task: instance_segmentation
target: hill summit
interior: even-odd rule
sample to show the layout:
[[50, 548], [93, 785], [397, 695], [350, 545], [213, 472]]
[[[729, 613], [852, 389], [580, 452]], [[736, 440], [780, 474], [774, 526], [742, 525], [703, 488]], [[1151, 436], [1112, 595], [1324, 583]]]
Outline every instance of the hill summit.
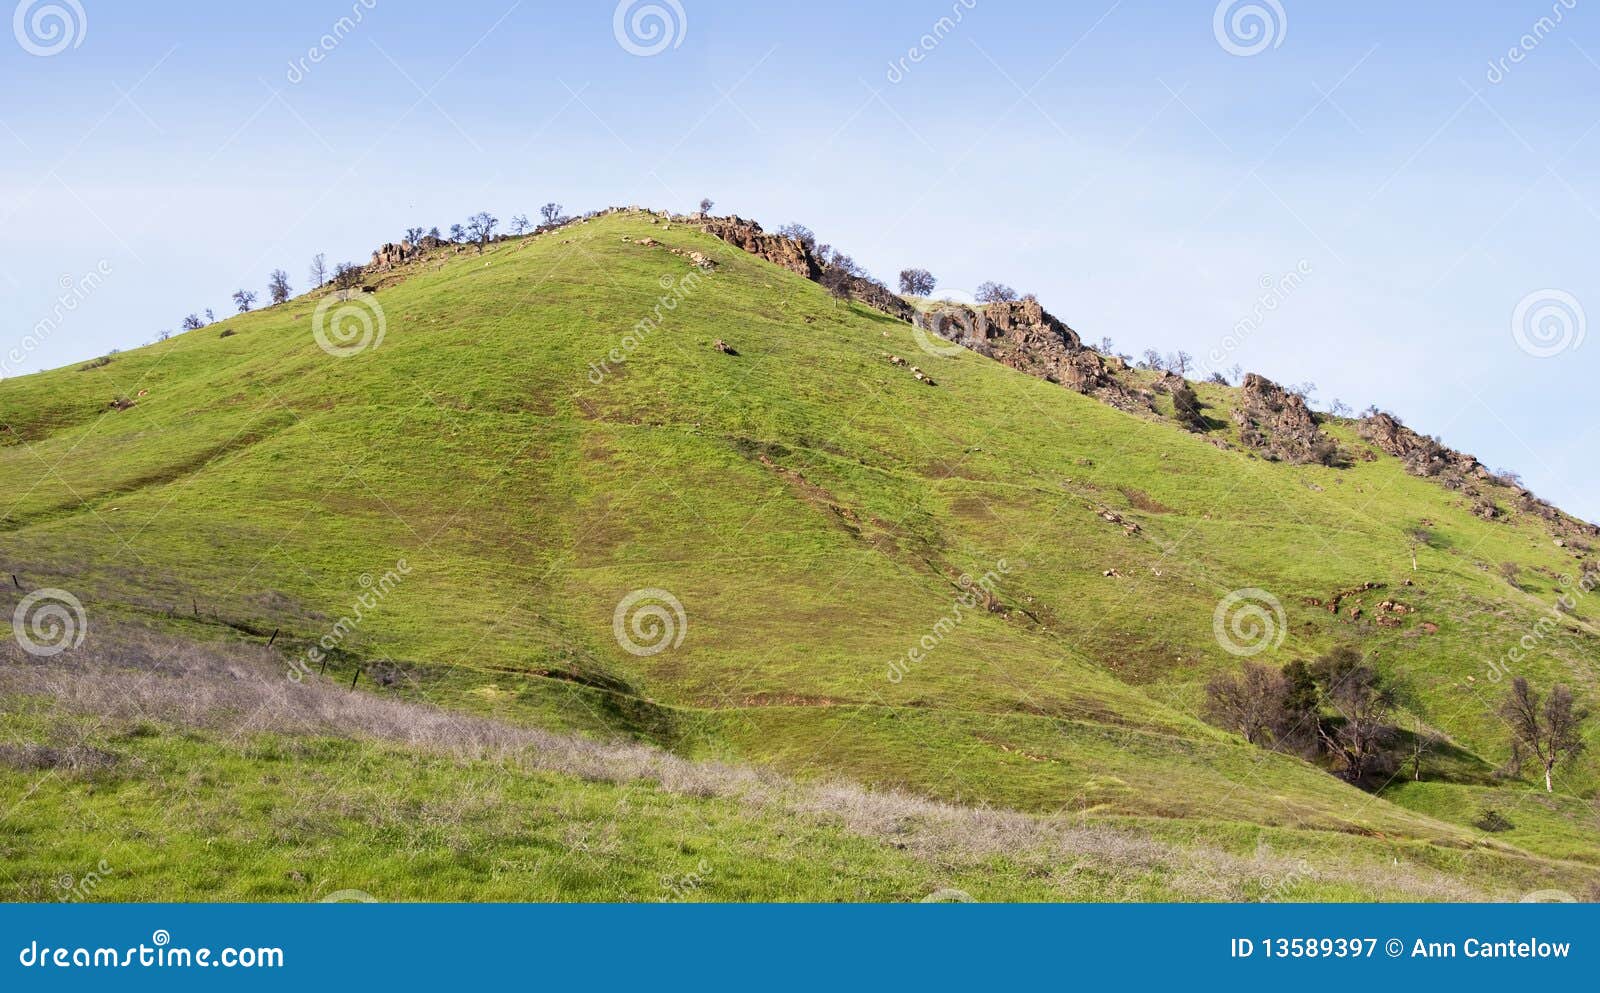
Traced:
[[[163, 711], [157, 745], [95, 739], [102, 752], [164, 748], [94, 773], [174, 800], [175, 765], [263, 772], [263, 749], [315, 767], [316, 734], [379, 740], [402, 806], [438, 786], [439, 738], [408, 740], [397, 717], [332, 714], [333, 690], [688, 762], [736, 767], [823, 792], [763, 813], [752, 835], [808, 838], [828, 782], [858, 783], [861, 797], [895, 796], [1095, 831], [1137, 830], [1145, 843], [1308, 866], [1265, 896], [1391, 893], [1370, 878], [1334, 880], [1333, 866], [1405, 864], [1419, 898], [1500, 897], [1552, 887], [1581, 894], [1599, 878], [1593, 759], [1562, 750], [1550, 786], [1505, 714], [1517, 678], [1546, 700], [1566, 689], [1579, 711], [1594, 698], [1596, 529], [1383, 412], [1338, 417], [1259, 375], [1201, 382], [1094, 348], [1033, 296], [958, 301], [896, 293], [799, 229], [774, 234], [745, 219], [618, 208], [471, 245], [434, 237], [390, 243], [312, 292], [88, 364], [0, 383], [0, 463], [7, 486], [0, 545], [17, 645], [50, 593], [70, 633], [136, 630], [166, 646], [133, 655], [140, 679], [189, 678], [217, 695], [228, 661], [164, 668], [163, 652], [229, 652], [280, 675], [255, 706], [301, 689], [325, 695], [262, 745], [248, 723], [219, 732], [193, 714]], [[1059, 847], [1028, 871], [1096, 873], [1106, 896], [1206, 895], [1192, 879], [1163, 890], [1156, 856], [1124, 890], [1105, 847], [1072, 869]], [[0, 696], [79, 714], [101, 705], [74, 691], [43, 702], [33, 652], [12, 651]], [[598, 804], [578, 762], [511, 786], [520, 803]], [[728, 817], [731, 792], [654, 795], [680, 843], [691, 819]], [[899, 858], [892, 828], [947, 816], [937, 805], [887, 813], [852, 859]], [[719, 883], [700, 871], [696, 892], [743, 894], [773, 857], [747, 848]], [[55, 722], [14, 709], [3, 734], [40, 748]], [[1051, 894], [1008, 863], [995, 898]], [[660, 838], [626, 837], [605, 844], [653, 868]], [[462, 776], [487, 775], [495, 753], [477, 750]], [[907, 896], [863, 881], [858, 897]], [[478, 871], [458, 852], [445, 875]], [[460, 893], [411, 881], [416, 896]], [[71, 777], [50, 802], [72, 803]], [[14, 760], [3, 783], [26, 785]], [[1265, 708], [1240, 720], [1238, 700]]]

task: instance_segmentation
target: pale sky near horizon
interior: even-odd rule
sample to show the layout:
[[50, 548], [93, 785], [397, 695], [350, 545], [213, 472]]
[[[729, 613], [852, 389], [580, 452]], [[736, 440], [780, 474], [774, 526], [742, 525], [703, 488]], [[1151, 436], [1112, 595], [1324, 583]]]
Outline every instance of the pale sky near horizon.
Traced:
[[[142, 344], [207, 306], [224, 316], [234, 288], [263, 289], [269, 269], [284, 267], [298, 292], [314, 252], [359, 262], [410, 225], [447, 225], [483, 208], [505, 219], [555, 199], [572, 212], [630, 203], [687, 210], [702, 197], [772, 227], [800, 220], [887, 281], [903, 266], [928, 267], [952, 290], [995, 278], [1030, 292], [1093, 343], [1109, 336], [1122, 352], [1188, 350], [1289, 383], [1316, 381], [1319, 401], [1381, 406], [1493, 467], [1515, 469], [1535, 491], [1587, 519], [1600, 519], [1600, 434], [1588, 414], [1600, 343], [1587, 342], [1589, 314], [1600, 317], [1600, 12], [1576, 0], [1403, 4], [1293, 0], [1026, 2], [949, 0], [759, 5], [722, 0], [425, 3], [396, 0], [286, 0], [272, 6], [91, 0], [0, 0], [12, 8], [12, 36], [0, 33], [0, 355], [7, 377]], [[81, 304], [61, 310], [62, 284], [102, 274]], [[1266, 305], [1264, 286], [1298, 272], [1293, 290]]]

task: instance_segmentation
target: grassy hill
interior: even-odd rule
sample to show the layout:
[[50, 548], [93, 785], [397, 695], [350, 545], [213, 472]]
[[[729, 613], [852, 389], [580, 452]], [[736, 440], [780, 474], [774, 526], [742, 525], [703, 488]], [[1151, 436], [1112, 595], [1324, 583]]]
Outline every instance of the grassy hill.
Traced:
[[[332, 632], [338, 637], [301, 685], [342, 685], [518, 726], [661, 747], [685, 759], [757, 766], [801, 785], [845, 781], [945, 802], [1128, 827], [1174, 846], [1293, 847], [1317, 864], [1433, 852], [1431, 870], [1480, 884], [1504, 858], [1578, 893], [1600, 876], [1593, 758], [1561, 771], [1556, 802], [1531, 780], [1495, 776], [1509, 754], [1497, 664], [1551, 609], [1583, 561], [1532, 513], [1482, 520], [1468, 501], [1366, 443], [1351, 420], [1325, 425], [1354, 457], [1347, 468], [1271, 463], [1231, 444], [1235, 388], [1196, 385], [1216, 430], [1199, 436], [1162, 417], [1133, 415], [971, 353], [927, 354], [913, 328], [684, 224], [627, 211], [467, 252], [444, 250], [369, 279], [375, 292], [340, 302], [327, 289], [89, 365], [0, 382], [0, 570], [19, 577], [4, 611], [35, 588], [63, 588], [83, 602], [90, 630], [144, 626], [187, 641], [271, 648], [284, 674]], [[1421, 781], [1364, 793], [1299, 759], [1254, 748], [1198, 719], [1203, 684], [1240, 664], [1213, 631], [1218, 603], [1239, 589], [1267, 590], [1283, 606], [1284, 643], [1260, 658], [1279, 663], [1354, 642], [1403, 687], [1404, 724], [1445, 734]], [[280, 808], [295, 791], [233, 796], [265, 769], [274, 746], [166, 732], [125, 744], [152, 799], [184, 768], [209, 778], [187, 832], [240, 802]], [[0, 800], [16, 788], [17, 811], [0, 824], [0, 845], [51, 851], [32, 862], [35, 884], [73, 839], [46, 840], [43, 829], [108, 796], [74, 773], [23, 796], [35, 776], [0, 763]], [[1596, 612], [1589, 600], [1548, 628], [1516, 672], [1595, 698]], [[859, 887], [800, 886], [801, 859], [723, 897], [900, 898], [938, 880], [899, 865], [880, 839], [856, 840], [874, 851]], [[362, 788], [419, 804], [453, 778], [445, 759], [393, 743]], [[485, 883], [482, 863], [390, 880], [402, 896], [510, 896]], [[604, 803], [603, 788], [553, 772], [518, 780], [507, 804]], [[620, 629], [657, 652], [636, 655], [618, 633], [618, 604], [640, 590], [667, 591], [680, 607]], [[702, 798], [652, 794], [662, 833], [712, 814]], [[551, 883], [542, 896], [654, 898], [636, 883]], [[370, 328], [367, 345], [336, 354], [318, 344], [341, 312]], [[1094, 886], [1059, 891], [1020, 880], [985, 897], [1093, 897]], [[181, 893], [296, 899], [289, 890], [240, 882]], [[184, 870], [166, 862], [128, 896], [154, 897]], [[20, 747], [46, 733], [38, 714], [0, 728]], [[1378, 603], [1394, 598], [1416, 609], [1390, 628], [1374, 623]], [[953, 606], [980, 576], [994, 592], [978, 610]], [[770, 812], [736, 829], [764, 838], [787, 829]], [[1488, 834], [1475, 825], [1491, 807], [1515, 827]], [[1369, 585], [1332, 612], [1309, 602]], [[616, 844], [654, 868], [642, 838]], [[1102, 895], [1160, 894], [1152, 882]], [[19, 715], [40, 702], [16, 689]], [[496, 837], [495, 811], [477, 829]]]

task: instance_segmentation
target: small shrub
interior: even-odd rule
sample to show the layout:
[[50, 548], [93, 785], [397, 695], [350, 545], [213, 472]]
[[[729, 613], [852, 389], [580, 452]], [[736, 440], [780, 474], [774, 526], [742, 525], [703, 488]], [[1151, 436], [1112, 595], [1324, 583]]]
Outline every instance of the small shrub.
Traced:
[[1474, 822], [1474, 826], [1486, 832], [1497, 833], [1508, 831], [1514, 829], [1514, 824], [1495, 808], [1483, 808]]

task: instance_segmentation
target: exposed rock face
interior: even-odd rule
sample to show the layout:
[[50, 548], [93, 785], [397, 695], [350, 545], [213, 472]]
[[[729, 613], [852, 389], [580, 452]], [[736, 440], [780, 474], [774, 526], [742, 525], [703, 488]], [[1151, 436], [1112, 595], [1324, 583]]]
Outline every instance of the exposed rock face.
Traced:
[[1494, 487], [1506, 489], [1519, 511], [1539, 517], [1548, 522], [1557, 536], [1592, 536], [1600, 533], [1599, 527], [1569, 517], [1519, 484], [1514, 478], [1499, 478], [1472, 456], [1449, 448], [1436, 439], [1419, 434], [1388, 413], [1379, 412], [1363, 419], [1359, 429], [1362, 436], [1382, 451], [1400, 460], [1408, 473], [1419, 477], [1435, 479], [1447, 489], [1461, 492], [1471, 500], [1471, 513], [1485, 520], [1500, 520], [1504, 513], [1487, 491]]
[[372, 253], [372, 261], [368, 267], [369, 271], [384, 271], [402, 264], [449, 243], [439, 237], [425, 236], [415, 245], [408, 241], [385, 244]]
[[1314, 416], [1301, 396], [1291, 393], [1272, 381], [1255, 374], [1246, 377], [1233, 417], [1240, 430], [1242, 444], [1265, 454], [1269, 458], [1298, 464], [1311, 463], [1334, 465], [1340, 456], [1337, 444], [1321, 432]]
[[1447, 448], [1435, 439], [1420, 435], [1387, 413], [1379, 413], [1363, 419], [1359, 429], [1362, 436], [1386, 453], [1400, 459], [1409, 473], [1422, 477], [1443, 476], [1449, 488], [1458, 489], [1470, 478], [1489, 479], [1490, 473], [1473, 457]]
[[913, 312], [912, 321], [921, 329], [1024, 372], [1098, 398], [1124, 409], [1150, 409], [1149, 398], [1129, 391], [1112, 372], [1101, 355], [1085, 347], [1077, 333], [1043, 309], [1037, 300], [1031, 297], [1020, 301], [990, 303], [977, 309], [949, 302], [926, 314]]
[[813, 281], [820, 281], [823, 267], [807, 245], [795, 239], [784, 236], [765, 233], [758, 223], [732, 216], [724, 218], [707, 218], [702, 225], [703, 231]]

